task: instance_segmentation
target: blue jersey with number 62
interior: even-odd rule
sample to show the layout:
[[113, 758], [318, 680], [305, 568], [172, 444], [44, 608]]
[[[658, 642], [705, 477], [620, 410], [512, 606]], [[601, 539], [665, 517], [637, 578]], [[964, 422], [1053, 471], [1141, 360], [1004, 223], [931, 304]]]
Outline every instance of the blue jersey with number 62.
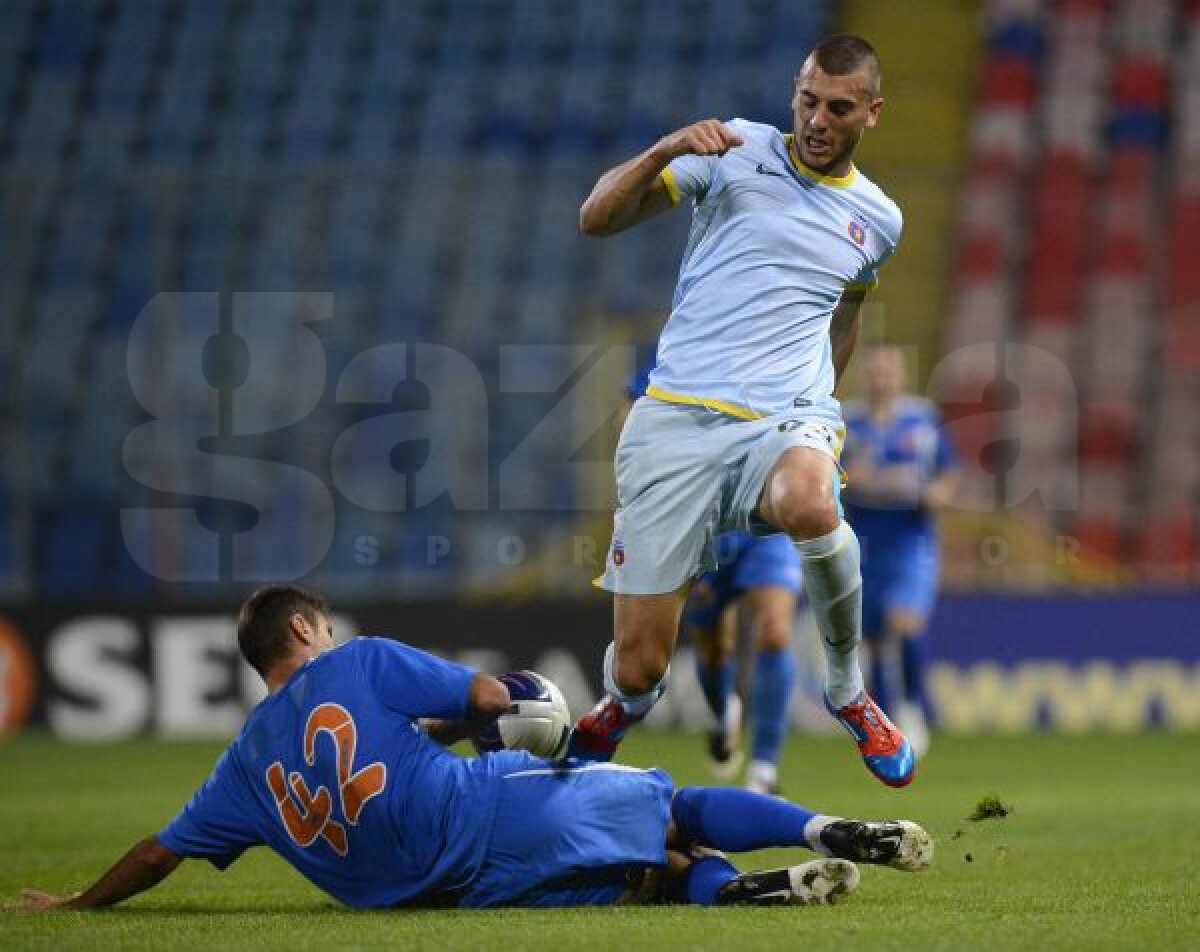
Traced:
[[222, 869], [249, 847], [265, 843], [320, 888], [352, 907], [390, 906], [409, 901], [437, 901], [438, 895], [463, 886], [477, 874], [495, 816], [499, 775], [529, 755], [507, 752], [474, 760], [460, 758], [426, 736], [415, 721], [422, 717], [458, 720], [465, 716], [473, 670], [388, 639], [360, 637], [309, 662], [253, 710], [242, 730], [220, 758], [209, 778], [158, 839], [178, 856], [206, 858]]

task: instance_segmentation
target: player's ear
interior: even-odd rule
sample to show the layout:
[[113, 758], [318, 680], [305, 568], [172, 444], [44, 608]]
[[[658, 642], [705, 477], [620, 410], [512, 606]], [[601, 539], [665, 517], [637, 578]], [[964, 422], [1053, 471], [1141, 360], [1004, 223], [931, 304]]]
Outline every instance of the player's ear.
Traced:
[[315, 639], [315, 632], [312, 626], [302, 613], [298, 612], [294, 612], [289, 618], [288, 624], [290, 633], [292, 637], [306, 645], [313, 643]]
[[868, 111], [866, 125], [867, 128], [873, 128], [878, 124], [879, 117], [884, 101], [883, 97], [875, 97], [868, 106]]

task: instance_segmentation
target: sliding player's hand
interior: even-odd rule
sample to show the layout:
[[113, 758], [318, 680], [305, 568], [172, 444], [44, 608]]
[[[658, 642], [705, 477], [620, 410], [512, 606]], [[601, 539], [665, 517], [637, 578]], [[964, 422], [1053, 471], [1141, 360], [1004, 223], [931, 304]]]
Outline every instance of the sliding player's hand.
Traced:
[[29, 888], [23, 888], [21, 892], [21, 899], [4, 903], [1, 908], [6, 912], [35, 912], [71, 908], [69, 904], [75, 897], [60, 897]]
[[660, 143], [662, 149], [671, 159], [686, 154], [723, 156], [729, 149], [744, 145], [744, 139], [728, 126], [716, 119], [708, 119], [690, 125], [676, 131], [663, 138]]

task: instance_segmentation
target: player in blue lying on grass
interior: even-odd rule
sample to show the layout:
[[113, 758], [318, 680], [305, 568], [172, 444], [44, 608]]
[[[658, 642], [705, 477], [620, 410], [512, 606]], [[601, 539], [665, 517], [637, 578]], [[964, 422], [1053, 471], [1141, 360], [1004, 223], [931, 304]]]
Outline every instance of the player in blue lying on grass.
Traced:
[[[703, 573], [693, 581], [683, 609], [681, 629], [695, 647], [697, 675], [715, 724], [707, 739], [711, 770], [721, 780], [734, 779], [741, 765], [740, 734], [743, 707], [736, 690], [736, 648], [739, 604], [748, 608], [755, 649], [751, 692], [752, 754], [746, 775], [746, 788], [761, 793], [778, 793], [778, 762], [787, 726], [787, 715], [797, 676], [791, 642], [798, 595], [802, 588], [801, 561], [789, 537], [783, 533], [761, 536], [738, 530], [722, 533], [715, 542], [717, 568]], [[657, 358], [653, 351], [627, 383], [622, 424], [634, 402], [644, 395]]]
[[[912, 822], [862, 822], [838, 819], [742, 790], [675, 788], [666, 773], [611, 764], [547, 761], [519, 751], [499, 751], [466, 760], [438, 743], [468, 736], [491, 724], [512, 702], [505, 682], [388, 639], [361, 637], [335, 647], [325, 601], [296, 587], [263, 588], [244, 603], [237, 619], [239, 648], [270, 689], [189, 803], [162, 831], [139, 842], [87, 890], [65, 899], [26, 889], [20, 908], [87, 908], [111, 905], [157, 885], [186, 858], [203, 858], [223, 870], [251, 846], [267, 845], [318, 887], [351, 907], [606, 905], [644, 893], [697, 903], [828, 902], [853, 889], [858, 879], [854, 860], [914, 871], [929, 865], [933, 842]], [[770, 846], [803, 846], [827, 857], [787, 869], [742, 875], [714, 849], [749, 850]]]
[[959, 476], [956, 456], [942, 426], [936, 406], [929, 401], [905, 394], [904, 358], [897, 347], [880, 343], [866, 350], [862, 364], [863, 400], [846, 404], [845, 415], [848, 431], [843, 459], [850, 479], [845, 497], [847, 519], [863, 542], [863, 631], [872, 648], [870, 668], [873, 694], [882, 708], [893, 718], [920, 755], [928, 746], [932, 713], [925, 683], [925, 649], [923, 637], [936, 599], [940, 562], [936, 514], [951, 502]]

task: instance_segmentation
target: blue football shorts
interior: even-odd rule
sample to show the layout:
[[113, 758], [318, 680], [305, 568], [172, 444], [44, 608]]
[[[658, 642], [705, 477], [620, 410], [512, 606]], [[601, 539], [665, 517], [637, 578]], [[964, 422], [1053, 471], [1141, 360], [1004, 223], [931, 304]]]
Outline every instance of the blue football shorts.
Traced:
[[877, 640], [885, 636], [887, 617], [893, 611], [903, 610], [928, 620], [935, 606], [940, 570], [940, 561], [937, 545], [924, 538], [892, 541], [885, 546], [872, 539], [866, 549], [861, 571], [863, 580], [863, 634], [868, 640]]
[[660, 769], [643, 770], [618, 764], [576, 761], [558, 762], [529, 757], [528, 765], [503, 774], [494, 827], [480, 871], [459, 903], [463, 908], [503, 905], [540, 906], [609, 905], [627, 893], [633, 875], [646, 868], [666, 865], [666, 840], [673, 789], [672, 778]]
[[748, 590], [769, 586], [780, 587], [797, 594], [803, 589], [800, 559], [790, 538], [782, 533], [766, 536], [756, 536], [742, 531], [721, 534], [717, 541], [718, 568], [699, 577], [692, 586], [684, 611], [686, 625], [707, 628], [715, 624], [725, 608]]

